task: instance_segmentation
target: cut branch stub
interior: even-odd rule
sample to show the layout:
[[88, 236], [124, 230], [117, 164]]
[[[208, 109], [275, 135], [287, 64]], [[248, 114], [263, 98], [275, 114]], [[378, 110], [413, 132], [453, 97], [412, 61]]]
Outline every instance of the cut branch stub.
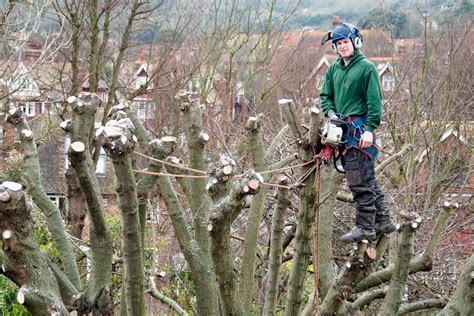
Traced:
[[24, 304], [26, 300], [25, 295], [22, 289], [20, 289], [17, 294], [17, 300], [20, 305], [24, 305]]
[[7, 203], [13, 200], [15, 201], [20, 199], [23, 195], [22, 186], [20, 183], [8, 181], [4, 181], [0, 186], [0, 201], [4, 203]]
[[130, 105], [128, 101], [122, 101], [124, 102], [120, 102], [118, 105], [111, 107], [111, 108], [107, 114], [107, 116], [112, 118], [115, 119], [115, 118], [114, 114], [119, 111], [127, 112], [130, 108]]
[[293, 100], [289, 99], [280, 99], [278, 102], [281, 109], [284, 114], [285, 118], [289, 125], [292, 131], [295, 136], [296, 137], [301, 140], [302, 138], [302, 129], [301, 124], [297, 116], [295, 107], [294, 106]]
[[176, 157], [170, 156], [166, 158], [166, 161], [173, 164], [177, 166], [182, 166], [184, 162], [183, 159]]
[[277, 181], [279, 185], [282, 185], [287, 186], [289, 183], [289, 179], [288, 177], [284, 175], [281, 175], [279, 176]]
[[109, 155], [114, 156], [119, 156], [125, 153], [132, 152], [136, 142], [136, 138], [133, 134], [135, 128], [133, 124], [129, 118], [123, 118], [119, 120], [112, 120], [108, 122], [105, 127], [102, 127], [97, 130], [96, 135], [100, 143]]
[[227, 190], [226, 184], [235, 173], [235, 168], [236, 164], [234, 160], [227, 156], [222, 155], [218, 161], [214, 163], [209, 165], [208, 173], [209, 175], [209, 180], [206, 186], [206, 190], [210, 192], [211, 195], [214, 199], [217, 198]]
[[23, 117], [23, 111], [18, 107], [13, 107], [9, 109], [8, 114], [6, 118], [6, 121], [11, 124], [16, 125], [20, 123]]
[[6, 230], [2, 232], [2, 237], [4, 241], [6, 241], [10, 240], [13, 236], [13, 231], [11, 230]]
[[240, 181], [241, 194], [248, 195], [246, 194], [251, 195], [257, 194], [261, 187], [263, 183], [263, 177], [258, 173], [254, 171], [252, 171], [244, 175]]
[[261, 113], [256, 116], [250, 117], [247, 122], [246, 127], [247, 130], [252, 131], [259, 129], [260, 126], [263, 119], [265, 115], [262, 113]]
[[2, 185], [6, 190], [14, 192], [18, 192], [22, 190], [22, 186], [20, 183], [9, 181], [4, 181], [2, 184]]
[[234, 160], [227, 156], [221, 156], [218, 162], [214, 164], [210, 165], [209, 172], [208, 172], [211, 178], [215, 179], [219, 182], [223, 183], [227, 182], [232, 175], [235, 174], [235, 169], [236, 163]]
[[149, 143], [151, 151], [154, 157], [159, 158], [164, 158], [173, 152], [177, 140], [175, 137], [169, 136], [162, 137], [164, 138], [154, 140]]
[[310, 127], [308, 139], [308, 144], [311, 146], [316, 146], [319, 144], [320, 134], [320, 129], [321, 121], [323, 120], [321, 111], [317, 108], [313, 106], [310, 110]]
[[72, 130], [72, 121], [69, 119], [66, 120], [61, 122], [60, 124], [60, 128], [66, 132], [68, 132]]
[[27, 129], [22, 129], [24, 130], [21, 130], [20, 134], [20, 138], [25, 140], [29, 140], [33, 139], [33, 133], [32, 131]]
[[175, 96], [175, 100], [177, 100], [177, 101], [191, 104], [195, 98], [196, 98], [197, 94], [191, 91], [182, 89], [178, 91], [178, 92]]
[[68, 97], [67, 102], [76, 113], [81, 114], [87, 112], [85, 111], [95, 113], [100, 106], [102, 102], [96, 93], [82, 92], [77, 97], [73, 96]]
[[208, 134], [204, 132], [200, 132], [199, 137], [199, 138], [201, 142], [202, 143], [206, 143], [208, 142], [210, 138]]
[[79, 142], [74, 142], [70, 144], [69, 150], [73, 152], [74, 153], [83, 153], [85, 149], [85, 144], [82, 142], [77, 141]]
[[184, 90], [180, 90], [175, 96], [175, 100], [177, 100], [180, 104], [180, 110], [183, 112], [188, 111], [190, 106], [199, 106], [199, 100], [195, 92]]

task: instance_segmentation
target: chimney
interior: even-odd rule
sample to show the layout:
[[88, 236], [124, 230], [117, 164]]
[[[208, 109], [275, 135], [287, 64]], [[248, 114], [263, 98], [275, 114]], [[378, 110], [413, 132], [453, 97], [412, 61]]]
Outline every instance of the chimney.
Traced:
[[333, 27], [337, 27], [336, 26], [341, 24], [343, 23], [341, 18], [339, 17], [341, 16], [334, 16], [332, 22]]
[[145, 55], [142, 53], [141, 52], [138, 56], [137, 61], [137, 63], [141, 64], [145, 63]]

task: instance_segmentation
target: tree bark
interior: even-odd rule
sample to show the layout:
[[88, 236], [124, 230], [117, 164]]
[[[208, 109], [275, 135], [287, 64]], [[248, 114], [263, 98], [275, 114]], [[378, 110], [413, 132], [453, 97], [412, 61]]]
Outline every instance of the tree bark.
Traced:
[[[417, 312], [424, 310], [433, 309], [440, 309], [446, 306], [448, 300], [444, 299], [427, 299], [429, 300], [417, 301], [419, 302], [408, 303], [400, 305], [399, 311], [398, 311], [397, 315], [402, 315], [409, 314]], [[446, 315], [461, 315], [463, 314], [457, 313], [449, 313]], [[464, 314], [466, 315], [473, 314], [471, 313], [467, 313], [469, 314]], [[442, 311], [441, 313], [436, 315], [442, 315]]]
[[247, 195], [255, 195], [260, 189], [263, 179], [258, 173], [250, 172], [235, 180], [230, 183], [229, 173], [225, 168], [231, 164], [234, 170], [235, 162], [227, 157], [221, 157], [219, 163], [209, 170], [210, 177], [207, 188], [213, 201], [213, 206], [210, 219], [209, 228], [211, 236], [211, 249], [217, 278], [219, 286], [220, 294], [223, 310], [225, 315], [245, 315], [241, 304], [235, 276], [234, 277], [233, 254], [230, 239], [230, 230], [233, 222], [242, 210], [245, 203], [245, 199]]
[[319, 274], [319, 286], [320, 298], [323, 299], [334, 281], [335, 274], [333, 258], [333, 246], [332, 248], [333, 231], [334, 211], [337, 191], [342, 179], [336, 172], [332, 166], [323, 166], [321, 169], [321, 182], [325, 184], [321, 186], [321, 191], [320, 196], [321, 200], [320, 215], [319, 220], [320, 226], [319, 231], [320, 235], [319, 240]]
[[127, 118], [121, 118], [109, 121], [106, 126], [101, 128], [97, 133], [100, 142], [106, 151], [108, 155], [112, 158], [117, 182], [118, 204], [121, 211], [122, 241], [122, 245], [124, 268], [124, 275], [123, 284], [125, 291], [125, 300], [126, 306], [122, 306], [122, 309], [126, 308], [127, 314], [135, 316], [145, 315], [144, 291], [143, 248], [141, 242], [141, 231], [138, 207], [138, 201], [136, 189], [136, 181], [132, 169], [131, 154], [135, 144], [134, 127], [131, 121]]
[[70, 234], [78, 239], [82, 239], [82, 235], [84, 226], [84, 222], [86, 215], [86, 205], [85, 200], [75, 173], [73, 169], [68, 168], [65, 175], [68, 189], [68, 211], [67, 221], [69, 225], [70, 229]]
[[[262, 187], [259, 193], [254, 196], [252, 200], [246, 230], [244, 246], [244, 252], [242, 258], [243, 263], [241, 268], [240, 287], [240, 295], [242, 302], [242, 309], [245, 314], [250, 313], [252, 304], [255, 270], [255, 265], [259, 228], [263, 219], [264, 205], [265, 198], [268, 191], [268, 187]], [[249, 136], [249, 152], [252, 158], [254, 170], [258, 172], [267, 170], [268, 165], [266, 160], [267, 156], [264, 147], [260, 130], [263, 115], [249, 118], [246, 128]]]
[[[285, 218], [286, 211], [290, 202], [288, 197], [289, 193], [287, 189], [283, 188], [278, 188], [277, 199], [277, 203], [273, 212], [272, 227], [270, 249], [270, 259], [266, 289], [265, 301], [262, 315], [275, 315], [277, 301], [279, 281], [279, 273], [282, 260], [282, 253], [283, 247], [282, 247]], [[283, 176], [278, 180], [278, 184], [286, 186], [288, 185], [288, 178]]]
[[39, 248], [34, 237], [33, 221], [23, 192], [20, 185], [13, 187], [7, 181], [0, 185], [0, 192], [8, 196], [8, 200], [0, 202], [0, 230], [3, 239], [1, 257], [2, 264], [0, 272], [4, 274], [21, 288], [17, 297], [20, 304], [24, 305], [33, 315], [48, 315], [52, 313], [58, 313], [61, 315], [68, 315], [68, 312], [62, 300], [57, 282]]
[[[288, 299], [285, 314], [289, 316], [299, 314], [302, 307], [303, 298], [302, 297], [303, 285], [306, 277], [306, 273], [312, 252], [311, 250], [312, 230], [316, 207], [316, 193], [314, 187], [315, 176], [314, 173], [314, 166], [305, 165], [302, 169], [303, 177], [300, 192], [301, 195], [300, 206], [297, 219], [297, 226], [295, 238], [295, 252], [293, 260], [292, 269], [290, 273]], [[314, 149], [317, 144], [308, 144], [308, 140], [305, 141], [301, 125], [297, 117], [292, 100], [280, 100], [279, 104], [287, 122], [293, 134], [297, 139], [299, 144], [298, 148], [299, 156], [304, 161], [309, 161], [313, 159], [315, 153]]]
[[387, 293], [380, 309], [380, 312], [385, 315], [396, 315], [401, 304], [403, 293], [405, 289], [407, 280], [409, 273], [410, 261], [413, 255], [414, 249], [414, 244], [415, 230], [419, 227], [419, 223], [415, 221], [408, 221], [402, 225], [399, 240], [399, 250], [397, 253], [397, 258], [395, 262], [389, 289]]
[[46, 194], [42, 186], [37, 148], [35, 142], [34, 136], [20, 108], [12, 108], [9, 112], [7, 119], [9, 123], [15, 125], [20, 137], [25, 154], [24, 158], [25, 166], [24, 178], [29, 192], [32, 196], [33, 200], [43, 213], [47, 219], [48, 229], [52, 235], [58, 249], [59, 255], [64, 267], [66, 274], [70, 280], [77, 289], [81, 289], [81, 282], [75, 256], [64, 227], [63, 221], [59, 210], [52, 202]]
[[355, 251], [355, 253], [345, 265], [329, 290], [324, 299], [316, 315], [330, 315], [338, 313], [339, 310], [347, 297], [353, 293], [353, 286], [360, 276], [360, 272], [366, 269], [370, 265], [371, 261], [366, 254], [367, 248], [367, 244], [363, 242], [359, 242]]
[[76, 115], [72, 126], [71, 137], [71, 145], [68, 151], [68, 155], [70, 159], [71, 165], [74, 169], [84, 195], [90, 217], [90, 221], [91, 225], [89, 233], [89, 239], [91, 244], [92, 258], [92, 269], [88, 289], [88, 296], [95, 306], [99, 313], [110, 313], [109, 299], [105, 297], [110, 294], [108, 289], [111, 282], [112, 272], [112, 255], [113, 247], [111, 234], [105, 219], [104, 203], [100, 191], [100, 187], [96, 177], [90, 151], [89, 140], [89, 133], [94, 127], [94, 122], [95, 114], [101, 102], [96, 94], [81, 93], [78, 97], [69, 97], [68, 101], [71, 105]]
[[[189, 186], [191, 197], [190, 206], [193, 214], [194, 238], [197, 243], [198, 249], [194, 250], [199, 254], [197, 258], [199, 262], [194, 262], [194, 267], [193, 276], [198, 276], [197, 281], [202, 286], [197, 292], [197, 297], [200, 302], [199, 306], [204, 309], [198, 311], [202, 315], [217, 314], [219, 309], [216, 279], [213, 267], [209, 232], [207, 229], [211, 203], [210, 197], [206, 191], [206, 183], [204, 179], [196, 178], [190, 179]], [[188, 157], [189, 165], [192, 169], [199, 170], [207, 170], [207, 165], [205, 159], [204, 148], [210, 137], [203, 130], [203, 109], [197, 97], [191, 93], [180, 91], [176, 98], [180, 103], [180, 107], [185, 119], [185, 131], [188, 150]]]

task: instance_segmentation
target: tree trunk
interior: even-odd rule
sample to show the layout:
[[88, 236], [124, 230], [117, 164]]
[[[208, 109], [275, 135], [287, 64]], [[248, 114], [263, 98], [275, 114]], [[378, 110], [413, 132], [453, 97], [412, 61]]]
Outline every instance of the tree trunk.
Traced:
[[333, 257], [333, 249], [332, 245], [333, 233], [334, 210], [335, 206], [336, 196], [342, 177], [336, 173], [336, 170], [331, 166], [322, 166], [321, 171], [321, 182], [325, 185], [321, 185], [320, 202], [321, 203], [319, 221], [319, 243], [318, 247], [319, 251], [319, 288], [320, 298], [324, 299], [325, 296], [334, 280], [335, 276]]
[[69, 168], [66, 172], [66, 177], [68, 197], [68, 214], [67, 221], [69, 225], [70, 229], [70, 234], [78, 239], [82, 240], [82, 236], [86, 214], [86, 205], [85, 200], [73, 169]]
[[[279, 275], [282, 259], [283, 247], [282, 247], [285, 218], [286, 211], [290, 203], [288, 196], [289, 194], [288, 189], [283, 188], [279, 188], [277, 195], [277, 203], [273, 213], [270, 252], [270, 259], [266, 289], [265, 301], [262, 315], [266, 315], [270, 316], [275, 314], [277, 302], [279, 281]], [[286, 186], [288, 185], [288, 178], [283, 176], [279, 179], [278, 184]]]
[[410, 261], [413, 255], [414, 249], [414, 237], [416, 229], [419, 224], [415, 221], [409, 222], [403, 224], [401, 229], [399, 245], [399, 249], [395, 263], [389, 289], [387, 293], [380, 309], [380, 312], [385, 315], [396, 315], [402, 300], [403, 293], [406, 287], [407, 279], [409, 272]]
[[30, 129], [26, 120], [20, 108], [14, 108], [9, 111], [7, 119], [9, 123], [15, 125], [20, 136], [23, 148], [25, 152], [25, 171], [24, 176], [29, 192], [32, 196], [33, 200], [43, 213], [47, 219], [48, 229], [52, 235], [58, 249], [59, 255], [65, 270], [67, 276], [77, 289], [81, 289], [81, 283], [78, 268], [72, 246], [66, 233], [61, 215], [59, 210], [48, 197], [42, 186], [37, 149], [33, 133]]
[[141, 231], [138, 207], [138, 201], [136, 189], [136, 181], [132, 169], [131, 157], [135, 143], [133, 132], [134, 128], [133, 123], [127, 118], [117, 118], [108, 122], [106, 126], [101, 128], [97, 134], [101, 144], [112, 159], [117, 180], [117, 188], [119, 207], [121, 211], [122, 242], [124, 273], [123, 286], [125, 290], [125, 306], [121, 307], [126, 310], [128, 315], [138, 316], [145, 315], [144, 290], [143, 250], [141, 242]]
[[38, 246], [34, 236], [33, 220], [27, 205], [24, 192], [23, 192], [20, 184], [5, 181], [0, 187], [0, 192], [2, 195], [2, 199], [0, 203], [0, 231], [3, 237], [2, 250], [2, 268], [1, 272], [17, 284], [20, 288], [17, 298], [18, 302], [23, 305], [34, 315], [48, 315], [52, 313], [57, 313], [61, 315], [70, 315], [62, 301], [57, 282]]
[[361, 271], [365, 270], [372, 261], [367, 257], [366, 253], [368, 245], [363, 242], [358, 242], [356, 252], [345, 265], [329, 290], [324, 299], [316, 315], [332, 315], [338, 313], [346, 298], [354, 291], [352, 290], [353, 286], [360, 276]]
[[[244, 245], [244, 252], [242, 258], [243, 263], [241, 267], [240, 280], [240, 295], [242, 302], [242, 309], [245, 314], [249, 314], [252, 307], [252, 300], [254, 291], [255, 277], [255, 263], [259, 230], [263, 217], [265, 197], [268, 191], [268, 187], [262, 187], [259, 193], [253, 197], [251, 204], [248, 221], [246, 229]], [[249, 118], [246, 128], [249, 136], [249, 152], [252, 158], [254, 170], [258, 172], [266, 170], [268, 166], [266, 160], [267, 156], [264, 147], [260, 130], [261, 125], [262, 115]]]
[[96, 177], [91, 156], [89, 142], [89, 131], [94, 128], [94, 118], [101, 101], [96, 94], [81, 93], [78, 98], [72, 96], [67, 99], [76, 115], [71, 129], [65, 130], [70, 132], [71, 138], [71, 143], [68, 153], [70, 159], [71, 165], [74, 169], [84, 195], [90, 217], [90, 221], [91, 225], [89, 233], [89, 239], [91, 244], [92, 258], [92, 267], [90, 279], [88, 287], [88, 297], [94, 303], [95, 307], [99, 313], [110, 313], [109, 286], [111, 282], [112, 272], [112, 255], [113, 247], [111, 234], [105, 219], [104, 203], [100, 191], [100, 187]]
[[[302, 295], [304, 282], [306, 278], [306, 274], [312, 253], [311, 249], [312, 231], [316, 207], [316, 194], [314, 186], [315, 176], [314, 172], [315, 168], [315, 164], [307, 165], [302, 168], [301, 185], [304, 186], [300, 190], [301, 197], [297, 220], [297, 227], [294, 243], [295, 253], [293, 258], [292, 269], [290, 273], [288, 299], [285, 314], [289, 316], [299, 314], [302, 307], [303, 300]], [[280, 100], [279, 103], [287, 122], [293, 134], [297, 138], [299, 146], [298, 148], [299, 156], [303, 161], [310, 162], [314, 159], [315, 149], [318, 143], [314, 138], [319, 128], [319, 120], [313, 120], [310, 127], [309, 139], [304, 137], [302, 127], [295, 110], [292, 100]], [[314, 143], [308, 141], [312, 139]]]
[[474, 293], [474, 255], [472, 255], [467, 261], [465, 265], [462, 273], [458, 282], [457, 287], [454, 293], [451, 297], [448, 303], [439, 315], [445, 316], [452, 315], [473, 315], [474, 311], [474, 305], [472, 300]]

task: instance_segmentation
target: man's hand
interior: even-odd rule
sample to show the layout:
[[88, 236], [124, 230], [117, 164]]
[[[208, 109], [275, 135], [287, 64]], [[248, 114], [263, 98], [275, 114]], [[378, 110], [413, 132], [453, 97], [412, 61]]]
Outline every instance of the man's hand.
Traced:
[[364, 148], [365, 148], [369, 147], [373, 145], [373, 133], [368, 131], [365, 131], [361, 137], [360, 139], [359, 146], [359, 147]]

